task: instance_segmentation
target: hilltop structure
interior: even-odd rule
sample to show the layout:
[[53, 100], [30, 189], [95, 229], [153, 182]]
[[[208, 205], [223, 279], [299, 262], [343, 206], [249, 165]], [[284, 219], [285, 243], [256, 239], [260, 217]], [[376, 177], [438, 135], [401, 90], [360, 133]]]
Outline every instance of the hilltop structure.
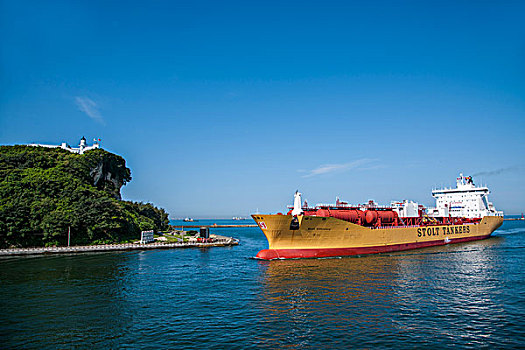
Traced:
[[69, 151], [73, 153], [82, 154], [87, 151], [89, 150], [96, 149], [100, 148], [100, 139], [94, 139], [94, 142], [92, 146], [88, 146], [87, 142], [84, 136], [80, 141], [79, 146], [78, 148], [74, 148], [69, 145], [65, 142], [64, 143], [63, 141], [61, 145], [57, 145], [35, 144], [29, 144], [29, 146], [41, 147], [52, 148], [60, 148]]

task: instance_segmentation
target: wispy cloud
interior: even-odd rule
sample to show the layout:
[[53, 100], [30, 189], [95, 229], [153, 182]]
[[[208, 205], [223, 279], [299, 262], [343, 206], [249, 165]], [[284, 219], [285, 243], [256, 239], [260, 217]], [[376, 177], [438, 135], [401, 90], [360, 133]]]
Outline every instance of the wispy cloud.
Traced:
[[85, 96], [76, 96], [75, 101], [79, 110], [86, 114], [89, 117], [98, 123], [105, 124], [104, 120], [102, 116], [99, 111], [99, 107], [97, 103], [91, 99]]
[[360, 170], [364, 170], [375, 169], [381, 166], [373, 163], [377, 160], [365, 158], [346, 163], [338, 164], [328, 164], [322, 165], [314, 169], [306, 171], [307, 173], [301, 177], [306, 178], [321, 175], [342, 171], [345, 171], [353, 169]]

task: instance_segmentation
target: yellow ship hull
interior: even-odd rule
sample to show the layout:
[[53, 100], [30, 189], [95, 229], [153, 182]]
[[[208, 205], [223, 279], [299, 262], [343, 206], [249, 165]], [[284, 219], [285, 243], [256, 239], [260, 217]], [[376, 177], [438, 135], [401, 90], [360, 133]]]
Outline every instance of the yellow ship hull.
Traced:
[[299, 216], [299, 228], [295, 230], [290, 229], [290, 224], [293, 218], [291, 215], [265, 215], [257, 214], [252, 216], [267, 238], [269, 245], [269, 249], [261, 250], [256, 257], [267, 260], [285, 258], [314, 258], [377, 253], [397, 251], [483, 239], [489, 237], [503, 222], [503, 216], [486, 216], [480, 222], [460, 225], [416, 226], [406, 226], [374, 228], [357, 225], [346, 221], [331, 217]]

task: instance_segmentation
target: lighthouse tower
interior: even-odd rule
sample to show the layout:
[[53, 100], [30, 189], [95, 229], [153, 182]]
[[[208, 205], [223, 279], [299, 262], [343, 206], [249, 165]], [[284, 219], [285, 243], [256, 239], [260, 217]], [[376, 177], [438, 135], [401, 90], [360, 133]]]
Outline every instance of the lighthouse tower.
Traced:
[[80, 141], [79, 148], [80, 152], [78, 153], [82, 154], [84, 151], [84, 150], [87, 146], [85, 137], [83, 136]]

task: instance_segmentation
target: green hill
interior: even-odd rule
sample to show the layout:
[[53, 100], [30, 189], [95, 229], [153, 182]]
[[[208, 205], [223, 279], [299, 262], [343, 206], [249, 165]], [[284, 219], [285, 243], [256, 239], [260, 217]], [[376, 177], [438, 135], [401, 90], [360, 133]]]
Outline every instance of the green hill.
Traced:
[[131, 180], [131, 174], [122, 157], [100, 149], [91, 150], [81, 155], [57, 148], [49, 148], [25, 146], [0, 146], [0, 248], [54, 245], [66, 245], [68, 229], [71, 229], [71, 245], [121, 242], [132, 239], [140, 239], [140, 230], [164, 230], [168, 228], [168, 213], [149, 204], [121, 201], [120, 188]]

